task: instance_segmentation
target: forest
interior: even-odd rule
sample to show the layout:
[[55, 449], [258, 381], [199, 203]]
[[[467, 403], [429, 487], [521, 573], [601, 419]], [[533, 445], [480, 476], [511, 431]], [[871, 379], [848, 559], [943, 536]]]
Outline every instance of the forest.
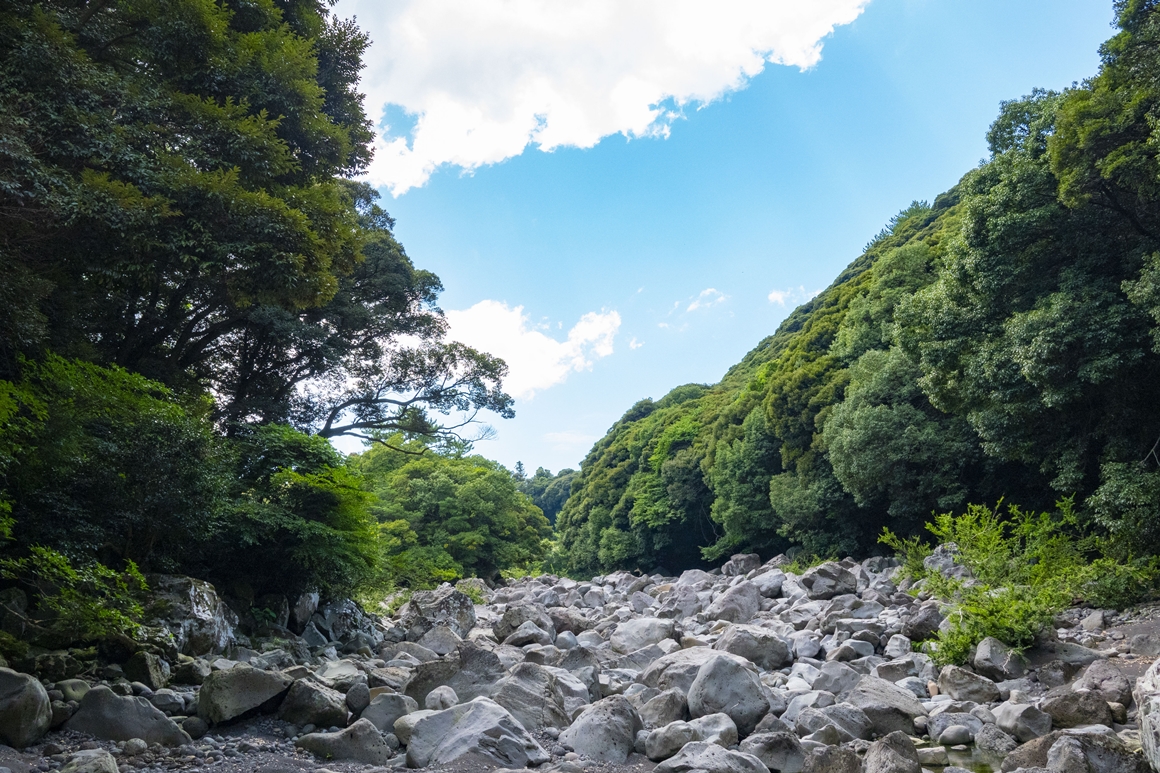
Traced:
[[[1039, 91], [1005, 103], [987, 136], [991, 156], [932, 202], [915, 202], [895, 216], [828, 288], [799, 308], [715, 385], [690, 384], [633, 405], [574, 470], [515, 472], [473, 453], [471, 433], [478, 418], [513, 416], [502, 360], [448, 340], [438, 277], [413, 265], [372, 187], [356, 181], [369, 163], [373, 133], [357, 88], [367, 37], [316, 0], [111, 0], [91, 3], [11, 1], [0, 14], [0, 594], [25, 593], [18, 612], [45, 640], [98, 637], [129, 624], [135, 592], [151, 573], [182, 573], [209, 580], [242, 607], [259, 604], [264, 594], [310, 590], [365, 598], [394, 589], [538, 568], [581, 577], [615, 569], [674, 572], [718, 563], [738, 551], [822, 557], [882, 553], [884, 529], [898, 541], [922, 536], [933, 515], [1003, 501], [1031, 510], [1064, 512], [1088, 554], [1155, 571], [1160, 533], [1160, 10], [1152, 0], [1118, 1], [1118, 32], [1103, 46], [1099, 74], [1061, 93]], [[341, 436], [364, 439], [367, 451], [345, 458], [329, 441]]]

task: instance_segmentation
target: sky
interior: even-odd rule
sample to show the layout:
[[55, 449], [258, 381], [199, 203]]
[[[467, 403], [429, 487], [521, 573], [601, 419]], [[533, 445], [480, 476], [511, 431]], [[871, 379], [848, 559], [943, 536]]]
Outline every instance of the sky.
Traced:
[[510, 367], [505, 389], [515, 398], [515, 419], [486, 418], [494, 437], [476, 443], [476, 451], [511, 467], [576, 468], [590, 448], [633, 403], [690, 382], [714, 383], [800, 304], [828, 285], [892, 216], [915, 200], [932, 200], [988, 155], [984, 136], [1001, 103], [1039, 88], [1062, 89], [1097, 72], [1099, 44], [1113, 33], [1111, 0], [443, 0], [340, 0], [335, 13], [354, 17], [371, 38], [361, 87], [379, 135], [369, 176], [397, 224], [395, 233], [416, 265], [440, 276], [451, 337], [504, 358]]

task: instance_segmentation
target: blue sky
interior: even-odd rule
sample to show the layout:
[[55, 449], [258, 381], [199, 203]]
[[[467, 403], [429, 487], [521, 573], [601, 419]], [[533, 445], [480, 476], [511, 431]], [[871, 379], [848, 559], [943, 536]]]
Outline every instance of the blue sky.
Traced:
[[[372, 180], [383, 183], [384, 204], [397, 221], [396, 233], [416, 264], [440, 275], [453, 335], [510, 359], [518, 416], [493, 422], [496, 438], [479, 443], [476, 450], [509, 466], [576, 467], [590, 447], [632, 403], [689, 382], [714, 382], [809, 295], [826, 286], [894, 214], [916, 199], [933, 199], [987, 154], [984, 135], [1001, 102], [1040, 87], [1061, 89], [1096, 72], [1099, 44], [1112, 33], [1109, 0], [804, 0], [776, 5], [806, 8], [803, 18], [770, 18], [751, 25], [746, 14], [774, 3], [733, 3], [705, 38], [672, 50], [662, 43], [681, 31], [644, 13], [629, 21], [608, 16], [648, 2], [605, 5], [595, 21], [539, 16], [534, 36], [513, 13], [537, 4], [479, 0], [471, 6], [494, 14], [445, 32], [443, 22], [459, 0], [417, 0], [421, 5], [342, 0], [337, 12], [355, 14], [374, 39], [364, 84], [371, 114], [381, 119], [386, 142]], [[664, 100], [622, 99], [624, 83], [650, 82]], [[461, 124], [479, 116], [500, 116], [465, 139], [453, 135]], [[425, 23], [441, 31], [410, 44], [398, 36]], [[513, 81], [546, 85], [541, 109]], [[560, 41], [542, 50], [526, 49], [526, 39], [540, 34]], [[696, 32], [695, 7], [718, 9], [717, 3], [684, 3]], [[535, 112], [533, 129], [512, 127]]]

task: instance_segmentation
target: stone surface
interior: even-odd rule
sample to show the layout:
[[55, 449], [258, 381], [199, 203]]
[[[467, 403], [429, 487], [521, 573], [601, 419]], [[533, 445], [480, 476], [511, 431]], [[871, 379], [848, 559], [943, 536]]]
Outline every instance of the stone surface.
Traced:
[[301, 726], [310, 724], [319, 727], [345, 726], [347, 722], [347, 708], [345, 696], [337, 691], [308, 679], [294, 681], [277, 711], [277, 718]]
[[165, 687], [170, 681], [170, 667], [164, 660], [154, 653], [143, 651], [138, 651], [123, 666], [125, 676], [131, 681], [139, 682], [155, 691]]
[[949, 695], [952, 699], [962, 701], [973, 701], [977, 703], [986, 703], [1000, 700], [1000, 692], [994, 682], [989, 679], [957, 666], [949, 665], [943, 667], [938, 678], [938, 686], [941, 694]]
[[418, 710], [418, 704], [414, 699], [405, 695], [390, 693], [378, 694], [372, 698], [368, 707], [361, 712], [360, 718], [368, 720], [384, 733], [390, 733], [394, 731], [396, 720], [405, 715]]
[[385, 765], [395, 754], [384, 735], [370, 722], [361, 718], [349, 727], [336, 732], [322, 732], [306, 734], [298, 738], [296, 745], [326, 760], [351, 761], [371, 765]]
[[943, 618], [936, 603], [927, 603], [903, 623], [901, 633], [912, 641], [921, 642], [936, 636]]
[[112, 754], [103, 749], [80, 750], [71, 755], [60, 769], [60, 773], [119, 773], [119, 769], [116, 761]]
[[1051, 717], [1030, 704], [1017, 704], [1009, 702], [1004, 702], [992, 710], [1000, 729], [1024, 743], [1045, 735], [1051, 730]]
[[1022, 677], [1026, 672], [1026, 664], [1024, 659], [1019, 655], [1012, 653], [1009, 647], [994, 637], [986, 637], [977, 645], [976, 654], [973, 660], [973, 665], [977, 673], [996, 681], [1002, 681]]
[[762, 597], [756, 586], [746, 581], [731, 587], [709, 605], [705, 612], [706, 618], [744, 624], [754, 617], [760, 609]]
[[1133, 693], [1137, 708], [1141, 742], [1145, 756], [1155, 771], [1160, 771], [1160, 659], [1152, 664], [1143, 677], [1138, 679]]
[[560, 734], [560, 740], [569, 745], [578, 753], [595, 761], [623, 764], [633, 750], [636, 734], [642, 727], [638, 714], [629, 701], [619, 694], [598, 701], [578, 716], [569, 728]]
[[502, 706], [487, 698], [478, 698], [472, 701], [424, 717], [413, 727], [407, 749], [407, 766], [420, 767], [445, 765], [468, 755], [481, 757], [500, 766], [510, 768], [522, 768], [541, 764], [549, 759], [548, 754], [517, 720]]
[[501, 618], [493, 627], [493, 632], [497, 640], [502, 642], [511, 635], [524, 623], [530, 621], [550, 636], [549, 640], [554, 641], [556, 634], [556, 628], [555, 624], [544, 606], [539, 604], [523, 603], [510, 606], [505, 610]]
[[1004, 756], [1014, 750], [1020, 744], [1017, 740], [994, 724], [984, 724], [975, 735], [974, 741], [978, 749], [999, 756]]
[[30, 745], [48, 731], [53, 715], [49, 696], [40, 682], [31, 675], [20, 673], [8, 668], [0, 668], [0, 741], [10, 746], [21, 748]]
[[737, 655], [748, 660], [764, 670], [776, 670], [792, 662], [792, 656], [788, 643], [776, 633], [770, 629], [752, 625], [736, 624], [728, 627], [713, 646], [715, 649]]
[[103, 740], [124, 741], [134, 738], [140, 738], [151, 744], [155, 743], [170, 746], [179, 746], [192, 740], [182, 728], [142, 697], [119, 696], [106, 686], [99, 686], [90, 690], [81, 701], [77, 711], [64, 725], [64, 729], [89, 734]]
[[810, 599], [830, 599], [836, 596], [856, 592], [857, 588], [857, 580], [853, 574], [836, 562], [827, 562], [808, 570], [799, 578], [799, 583]]
[[742, 737], [751, 733], [759, 721], [769, 710], [770, 706], [757, 674], [744, 665], [745, 661], [727, 654], [720, 654], [701, 666], [688, 692], [689, 714], [694, 718], [717, 713], [725, 713], [735, 722]]
[[912, 734], [914, 730], [914, 721], [916, 717], [925, 716], [926, 712], [913, 693], [882, 679], [865, 675], [845, 699], [849, 704], [862, 710], [872, 723], [874, 732], [882, 736], [895, 731]]
[[758, 759], [752, 755], [741, 752], [729, 751], [718, 745], [702, 742], [690, 742], [678, 754], [659, 764], [653, 769], [655, 773], [769, 773], [768, 768]]
[[667, 725], [670, 723], [688, 718], [688, 706], [685, 692], [678, 689], [673, 688], [664, 691], [648, 700], [639, 709], [639, 714], [644, 728], [650, 730]]
[[770, 733], [757, 733], [748, 737], [740, 744], [739, 751], [752, 755], [757, 758], [772, 771], [783, 773], [800, 773], [805, 765], [806, 754], [797, 736], [790, 732], [774, 732]]
[[537, 733], [548, 727], [563, 729], [569, 725], [571, 717], [566, 705], [566, 692], [559, 678], [542, 665], [523, 663], [516, 666], [509, 675], [497, 683], [491, 693], [491, 698], [514, 715], [528, 731]]
[[916, 749], [906, 733], [896, 731], [890, 733], [871, 744], [866, 753], [863, 770], [867, 773], [921, 773], [922, 769]]
[[807, 755], [802, 773], [862, 773], [862, 762], [858, 755], [852, 749], [840, 747], [813, 748]]
[[613, 651], [626, 654], [642, 649], [650, 645], [672, 638], [675, 627], [675, 620], [669, 619], [642, 617], [619, 624], [609, 640]]
[[150, 589], [150, 599], [146, 606], [146, 614], [153, 624], [159, 624], [171, 633], [177, 650], [191, 657], [225, 653], [236, 643], [237, 616], [224, 602], [210, 583], [184, 576], [168, 575], [151, 575], [147, 578]]
[[1039, 705], [1040, 710], [1049, 715], [1054, 728], [1068, 728], [1096, 724], [1111, 726], [1113, 722], [1111, 710], [1106, 700], [1098, 693], [1087, 691], [1073, 692], [1048, 698]]
[[1101, 695], [1105, 701], [1116, 702], [1128, 707], [1132, 700], [1132, 686], [1122, 672], [1109, 661], [1101, 659], [1091, 664], [1073, 686], [1074, 689], [1092, 691]]
[[463, 593], [448, 585], [444, 585], [434, 590], [414, 592], [401, 611], [400, 624], [406, 631], [407, 641], [417, 642], [433, 628], [437, 626], [445, 626], [461, 638], [466, 638], [468, 634], [476, 625], [476, 616], [473, 601]]
[[240, 664], [230, 669], [212, 673], [202, 685], [198, 702], [198, 715], [212, 725], [223, 723], [241, 716], [251, 711], [268, 709], [274, 711], [294, 680], [279, 672], [262, 671], [245, 664]]

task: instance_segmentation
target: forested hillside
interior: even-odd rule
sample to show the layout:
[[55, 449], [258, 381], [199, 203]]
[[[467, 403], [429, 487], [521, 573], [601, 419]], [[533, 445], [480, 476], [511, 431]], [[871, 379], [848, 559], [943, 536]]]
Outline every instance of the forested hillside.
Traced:
[[1120, 30], [1103, 48], [1099, 75], [1063, 94], [1040, 91], [1005, 104], [987, 136], [991, 157], [930, 204], [918, 201], [901, 212], [825, 291], [797, 310], [714, 386], [686, 385], [630, 408], [585, 458], [557, 522], [562, 559], [577, 574], [623, 568], [677, 570], [744, 550], [770, 555], [793, 547], [818, 556], [873, 552], [884, 526], [901, 535], [917, 534], [932, 514], [1001, 498], [1044, 510], [1060, 499], [1073, 496], [1086, 530], [1125, 559], [1160, 551], [1160, 131], [1160, 13], [1152, 1], [1118, 2]]

